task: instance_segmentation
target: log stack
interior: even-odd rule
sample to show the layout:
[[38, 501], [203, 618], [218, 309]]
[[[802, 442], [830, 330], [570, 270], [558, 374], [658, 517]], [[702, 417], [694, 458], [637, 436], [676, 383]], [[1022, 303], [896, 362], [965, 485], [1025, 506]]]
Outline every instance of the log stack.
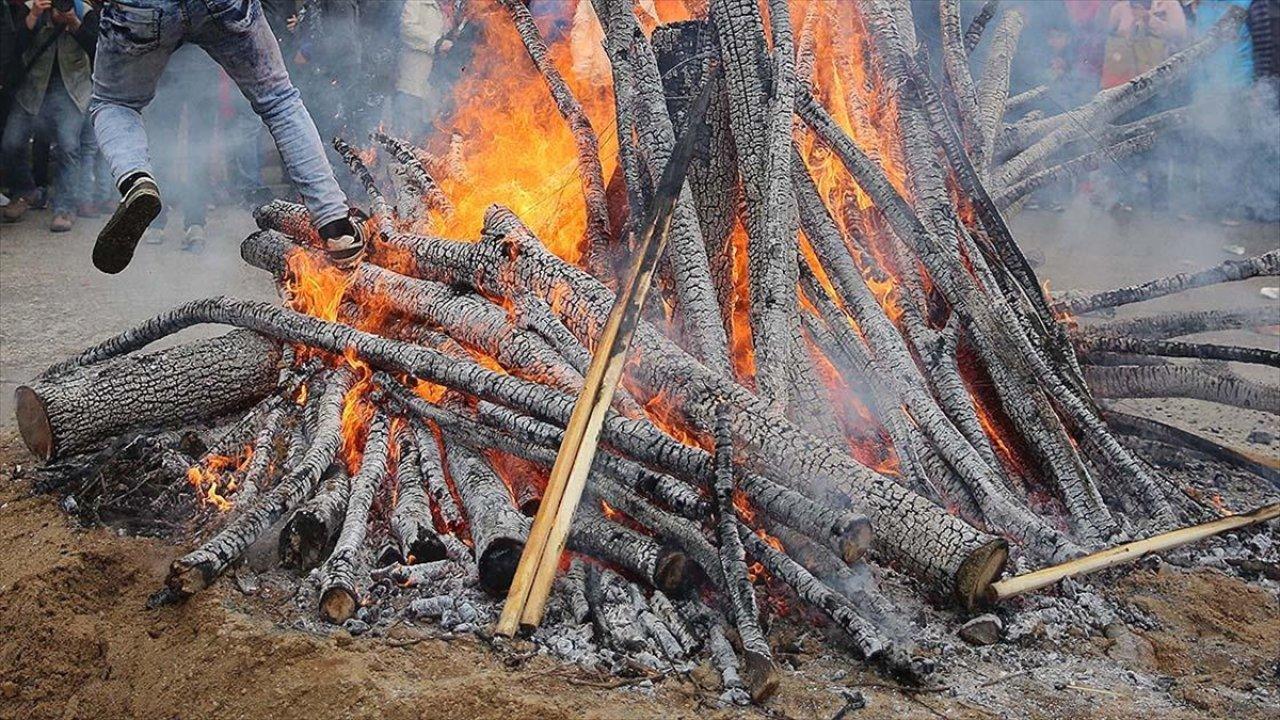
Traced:
[[[1204, 284], [1278, 272], [1274, 256], [1090, 298], [1050, 298], [1019, 249], [1003, 216], [1084, 153], [1084, 132], [1128, 114], [1234, 35], [1242, 16], [1230, 11], [1207, 36], [1147, 73], [1057, 117], [1010, 122], [1009, 76], [1023, 20], [1011, 11], [997, 19], [985, 68], [975, 72], [968, 57], [996, 10], [992, 2], [962, 35], [956, 0], [940, 0], [942, 74], [934, 78], [906, 2], [712, 0], [707, 17], [646, 29], [627, 0], [594, 0], [615, 90], [602, 107], [583, 101], [583, 82], [559, 63], [522, 3], [504, 1], [479, 17], [500, 49], [521, 48], [489, 82], [519, 82], [564, 117], [581, 189], [577, 212], [491, 204], [464, 238], [420, 234], [425, 226], [449, 232], [465, 220], [488, 167], [465, 164], [501, 137], [451, 137], [435, 156], [380, 133], [369, 153], [337, 140], [334, 145], [370, 195], [372, 248], [365, 262], [345, 274], [326, 265], [303, 207], [277, 200], [254, 213], [261, 230], [243, 240], [241, 257], [277, 278], [286, 306], [228, 298], [192, 301], [85, 350], [18, 391], [18, 424], [41, 460], [80, 456], [121, 433], [215, 423], [226, 429], [210, 445], [249, 445], [249, 458], [229, 470], [204, 458], [197, 467], [236, 485], [210, 539], [171, 566], [169, 600], [199, 592], [285, 516], [280, 555], [292, 567], [321, 567], [320, 616], [341, 623], [359, 608], [379, 526], [400, 562], [461, 561], [494, 596], [505, 592], [531, 524], [520, 508], [544, 481], [613, 298], [611, 271], [668, 160], [690, 96], [712, 83], [704, 146], [679, 197], [660, 281], [663, 296], [636, 331], [627, 376], [606, 420], [588, 488], [589, 507], [572, 533], [564, 602], [578, 621], [594, 611], [601, 633], [631, 636], [610, 608], [644, 586], [651, 619], [697, 588], [710, 592], [733, 623], [748, 665], [741, 676], [713, 612], [703, 607], [680, 621], [704, 629], [718, 663], [760, 701], [777, 685], [760, 607], [744, 567], [751, 562], [846, 635], [860, 656], [912, 679], [925, 667], [885, 619], [887, 605], [872, 587], [852, 599], [825, 584], [869, 559], [910, 575], [938, 603], [968, 609], [982, 600], [1014, 551], [1032, 562], [1062, 561], [1113, 541], [1215, 513], [1157, 474], [1120, 442], [1100, 411], [1096, 395], [1188, 394], [1276, 412], [1275, 389], [1200, 378], [1180, 364], [1092, 365], [1093, 357], [1212, 357], [1275, 364], [1275, 356], [1157, 341], [1220, 319], [1187, 317], [1080, 332], [1068, 316]], [[199, 323], [239, 327], [230, 335], [149, 355], [139, 350]], [[562, 215], [582, 223], [577, 245], [550, 249], [541, 236], [563, 237]], [[455, 120], [482, 111], [463, 97]], [[1138, 131], [1114, 125], [1117, 143]], [[1256, 323], [1249, 312], [1221, 322]], [[665, 644], [688, 646], [673, 629]]]

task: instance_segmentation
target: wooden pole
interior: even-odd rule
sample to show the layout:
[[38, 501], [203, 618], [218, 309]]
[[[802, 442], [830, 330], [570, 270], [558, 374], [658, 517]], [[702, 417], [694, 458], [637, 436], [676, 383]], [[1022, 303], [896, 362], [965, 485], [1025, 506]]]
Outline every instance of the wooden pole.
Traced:
[[537, 626], [541, 620], [575, 512], [597, 449], [600, 431], [624, 367], [627, 349], [640, 316], [657, 262], [663, 252], [676, 201], [683, 187], [698, 128], [709, 102], [711, 82], [705, 82], [700, 96], [689, 113], [685, 128], [667, 164], [655, 194], [650, 215], [639, 240], [639, 250], [625, 283], [621, 286], [594, 353], [582, 389], [567, 426], [542, 501], [514, 577], [495, 634], [512, 637], [520, 626]]
[[1168, 550], [1226, 532], [1275, 519], [1280, 517], [1280, 503], [1273, 503], [1243, 514], [1232, 515], [1194, 526], [1179, 529], [1106, 549], [1050, 567], [1002, 580], [992, 584], [986, 598], [993, 603], [1050, 586], [1066, 578], [1079, 576], [1135, 560], [1149, 553]]

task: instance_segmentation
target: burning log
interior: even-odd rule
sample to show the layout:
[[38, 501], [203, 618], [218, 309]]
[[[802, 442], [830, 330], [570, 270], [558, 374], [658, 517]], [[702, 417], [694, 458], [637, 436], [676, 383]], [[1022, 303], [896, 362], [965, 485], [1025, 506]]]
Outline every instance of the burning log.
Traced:
[[575, 557], [570, 561], [568, 569], [562, 579], [566, 606], [571, 622], [575, 625], [579, 625], [586, 621], [591, 615], [591, 609], [587, 594], [587, 572], [586, 565], [582, 559]]
[[440, 446], [435, 434], [421, 423], [413, 421], [411, 428], [415, 441], [421, 476], [433, 503], [449, 533], [437, 536], [449, 557], [456, 562], [463, 563], [470, 562], [472, 555], [471, 550], [456, 536], [457, 530], [463, 526], [465, 522], [453, 493], [450, 488], [445, 476]]
[[336, 544], [322, 571], [321, 590], [319, 608], [321, 617], [328, 622], [340, 624], [353, 617], [361, 602], [355, 573], [361, 560], [358, 556], [364, 543], [369, 512], [372, 506], [376, 490], [390, 471], [390, 448], [394, 432], [390, 422], [384, 414], [378, 412], [370, 422], [359, 469], [351, 479], [350, 492], [341, 531]]
[[[1003, 543], [938, 510], [934, 505], [861, 466], [840, 450], [823, 444], [772, 412], [768, 406], [739, 386], [701, 367], [673, 343], [660, 338], [653, 329], [641, 324], [633, 348], [650, 362], [635, 369], [641, 381], [663, 387], [684, 400], [685, 412], [705, 418], [716, 398], [727, 397], [737, 406], [735, 434], [744, 437], [744, 449], [772, 479], [790, 483], [815, 481], [863, 499], [885, 557], [899, 560], [942, 588], [944, 593], [971, 598], [970, 586], [998, 573], [1004, 557]], [[550, 255], [510, 212], [496, 207], [488, 213], [484, 240], [478, 243], [453, 243], [434, 238], [397, 236], [390, 242], [415, 254], [417, 274], [449, 282], [475, 283], [481, 290], [504, 297], [531, 291], [559, 298], [567, 327], [581, 338], [593, 338], [612, 303], [612, 295], [597, 280]], [[480, 268], [507, 266], [508, 272], [487, 275]], [[678, 386], [663, 378], [665, 371], [683, 380]], [[611, 420], [605, 420], [605, 441], [610, 443]], [[555, 421], [567, 423], [568, 411]], [[655, 458], [657, 466], [670, 466], [661, 459]], [[543, 415], [551, 408], [539, 407]]]
[[548, 48], [527, 7], [518, 0], [500, 0], [511, 16], [528, 53], [547, 85], [557, 109], [568, 123], [578, 149], [577, 160], [588, 216], [588, 238], [590, 247], [599, 260], [604, 260], [611, 243], [605, 184], [600, 160], [598, 139], [589, 119], [562, 76], [550, 59]]
[[473, 542], [476, 567], [482, 589], [496, 596], [503, 595], [509, 587], [530, 529], [530, 520], [515, 508], [510, 492], [493, 470], [477, 455], [458, 445], [451, 445], [446, 448], [446, 458], [450, 476], [461, 500]]
[[759, 611], [753, 586], [748, 578], [743, 542], [738, 533], [738, 516], [733, 501], [734, 487], [732, 424], [729, 407], [725, 405], [718, 409], [715, 452], [716, 468], [715, 484], [717, 537], [719, 541], [719, 553], [729, 602], [741, 642], [746, 663], [746, 685], [754, 702], [762, 702], [776, 691], [778, 678], [771, 651], [759, 623]]
[[412, 432], [403, 432], [400, 440], [399, 457], [396, 473], [397, 484], [396, 503], [391, 519], [391, 534], [396, 543], [400, 562], [408, 564], [441, 560], [447, 556], [446, 548], [436, 533], [430, 505], [422, 474], [422, 461]]
[[429, 208], [447, 215], [453, 212], [453, 205], [422, 164], [413, 148], [409, 143], [381, 132], [376, 132], [371, 136], [374, 140], [388, 150], [405, 171], [404, 176], [408, 183], [426, 202]]
[[1229, 260], [1217, 266], [1194, 272], [1186, 272], [1146, 282], [1139, 285], [1111, 290], [1085, 297], [1069, 299], [1059, 304], [1062, 310], [1074, 315], [1153, 299], [1219, 283], [1239, 281], [1255, 277], [1280, 275], [1280, 250], [1274, 250], [1258, 256], [1241, 260]]
[[281, 360], [280, 344], [254, 333], [236, 331], [225, 336], [196, 342], [153, 353], [97, 365], [75, 365], [53, 368], [31, 384], [18, 386], [15, 395], [17, 422], [22, 438], [32, 453], [45, 462], [84, 452], [105, 441], [133, 429], [175, 427], [220, 417], [248, 407], [269, 394], [276, 386]]

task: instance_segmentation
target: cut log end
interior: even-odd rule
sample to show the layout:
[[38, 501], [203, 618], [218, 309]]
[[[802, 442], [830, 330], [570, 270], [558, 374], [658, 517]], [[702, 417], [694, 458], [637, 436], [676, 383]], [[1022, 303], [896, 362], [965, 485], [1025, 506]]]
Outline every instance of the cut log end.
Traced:
[[779, 682], [779, 675], [776, 667], [770, 658], [752, 651], [745, 651], [744, 656], [745, 661], [743, 677], [753, 703], [759, 705], [764, 703], [776, 692]]
[[330, 587], [324, 593], [320, 602], [320, 616], [327, 622], [334, 624], [341, 624], [355, 615], [359, 605], [358, 599], [352, 591], [343, 587]]
[[844, 529], [840, 542], [841, 557], [848, 564], [853, 564], [862, 558], [873, 541], [874, 535], [870, 521], [862, 516], [858, 522], [852, 523]]
[[188, 565], [176, 559], [171, 566], [166, 582], [166, 586], [180, 597], [185, 598], [195, 594], [209, 586], [216, 578], [216, 574], [208, 563], [197, 563], [193, 565]]
[[403, 561], [407, 564], [413, 564], [440, 561], [447, 558], [447, 552], [444, 544], [438, 537], [431, 536], [419, 538], [410, 543], [407, 549], [407, 554]]
[[955, 576], [955, 596], [960, 605], [966, 609], [974, 609], [988, 597], [991, 585], [1003, 571], [1007, 562], [1009, 553], [1007, 542], [1002, 539], [995, 539], [978, 547], [962, 564]]
[[663, 550], [656, 563], [654, 574], [655, 587], [668, 594], [678, 594], [686, 587], [689, 574], [689, 563], [688, 558], [684, 553], [674, 549], [667, 548]]
[[319, 519], [307, 512], [298, 512], [291, 518], [282, 531], [279, 544], [279, 555], [281, 564], [286, 567], [305, 569], [314, 568], [324, 561], [332, 548], [332, 538], [328, 527]]
[[54, 443], [53, 432], [45, 403], [31, 387], [24, 385], [18, 387], [15, 392], [16, 417], [21, 437], [28, 448], [42, 463], [52, 459]]
[[482, 588], [492, 596], [503, 597], [509, 589], [525, 545], [510, 538], [496, 538], [486, 549], [478, 561], [479, 581]]

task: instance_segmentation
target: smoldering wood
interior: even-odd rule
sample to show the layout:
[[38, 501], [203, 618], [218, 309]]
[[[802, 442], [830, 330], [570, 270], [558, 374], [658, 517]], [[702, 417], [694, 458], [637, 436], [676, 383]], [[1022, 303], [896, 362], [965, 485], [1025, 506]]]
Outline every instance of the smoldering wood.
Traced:
[[1108, 163], [1117, 163], [1129, 157], [1149, 151], [1154, 147], [1156, 136], [1153, 132], [1134, 137], [1042, 170], [1002, 190], [993, 197], [994, 202], [1002, 209], [1008, 210], [1021, 200], [1040, 189], [1075, 178], [1098, 169]]
[[778, 674], [773, 662], [771, 650], [760, 625], [759, 612], [754, 588], [748, 576], [743, 543], [737, 531], [739, 520], [733, 496], [735, 489], [731, 408], [725, 404], [718, 407], [715, 438], [715, 496], [716, 534], [719, 546], [719, 553], [728, 601], [743, 649], [746, 665], [746, 685], [756, 703], [762, 702], [775, 692], [778, 684]]
[[570, 621], [576, 625], [580, 625], [590, 617], [591, 609], [586, 593], [586, 565], [581, 558], [575, 557], [570, 560], [568, 569], [561, 579], [563, 591], [561, 595], [564, 598]]
[[657, 649], [671, 662], [679, 662], [685, 658], [685, 652], [681, 643], [652, 609], [639, 586], [630, 583], [627, 587], [633, 610], [641, 627]]
[[1085, 375], [1091, 389], [1100, 398], [1136, 398], [1175, 397], [1197, 399], [1242, 408], [1260, 410], [1280, 415], [1280, 386], [1265, 384], [1241, 378], [1209, 373], [1193, 366], [1181, 365], [1161, 365], [1157, 366], [1085, 367]]
[[1095, 128], [1126, 114], [1152, 98], [1159, 90], [1184, 77], [1195, 64], [1235, 38], [1245, 16], [1243, 8], [1231, 7], [1200, 39], [1153, 68], [1119, 85], [1101, 91], [1089, 102], [1063, 114], [1055, 126], [1021, 153], [1005, 161], [993, 174], [992, 182], [995, 187], [1007, 187], [1021, 180], [1036, 170], [1055, 153], [1071, 142], [1079, 140]]
[[340, 624], [353, 617], [360, 604], [361, 596], [356, 572], [361, 565], [369, 515], [377, 490], [390, 471], [392, 432], [391, 423], [384, 413], [378, 411], [369, 423], [359, 469], [350, 481], [350, 492], [341, 530], [333, 552], [326, 561], [322, 571], [319, 611], [321, 618], [333, 624]]
[[635, 652], [645, 649], [645, 634], [636, 617], [623, 579], [611, 570], [590, 564], [586, 568], [586, 580], [587, 596], [591, 609], [591, 619], [601, 639], [610, 646], [621, 652]]
[[405, 141], [378, 131], [372, 134], [372, 139], [390, 152], [398, 163], [405, 169], [405, 177], [411, 187], [424, 199], [430, 208], [446, 215], [453, 213], [453, 205], [436, 181], [422, 164], [411, 144]]
[[1216, 266], [1193, 272], [1185, 272], [1153, 280], [1137, 285], [1120, 288], [1082, 297], [1069, 298], [1059, 303], [1061, 310], [1077, 315], [1105, 308], [1110, 308], [1140, 302], [1215, 284], [1238, 281], [1260, 276], [1280, 276], [1280, 250], [1274, 250], [1257, 256], [1240, 260], [1230, 260]]
[[1202, 436], [1156, 420], [1111, 409], [1104, 409], [1103, 414], [1108, 423], [1122, 433], [1176, 447], [1187, 448], [1246, 471], [1270, 481], [1274, 485], [1280, 488], [1280, 463], [1269, 457], [1244, 451], [1224, 445]]
[[1280, 352], [1264, 348], [1235, 346], [1210, 343], [1199, 343], [1157, 339], [1095, 334], [1080, 338], [1079, 346], [1087, 352], [1103, 352], [1223, 361], [1230, 361], [1276, 367], [1280, 367]]
[[253, 503], [235, 516], [227, 526], [197, 549], [172, 562], [165, 585], [180, 597], [186, 597], [206, 587], [246, 550], [264, 531], [311, 494], [323, 471], [333, 460], [341, 443], [341, 412], [345, 395], [354, 383], [353, 374], [344, 368], [329, 373], [323, 393], [315, 401], [318, 415], [315, 432], [297, 465], [293, 468], [266, 493], [260, 493]]
[[239, 331], [220, 337], [195, 342], [152, 353], [118, 359], [104, 364], [72, 364], [46, 372], [30, 384], [20, 385], [15, 392], [16, 415], [19, 432], [31, 452], [45, 462], [90, 450], [112, 437], [140, 428], [173, 428], [214, 419], [244, 409], [264, 398], [276, 388], [281, 358], [280, 343], [255, 333]]
[[495, 596], [502, 596], [508, 590], [532, 522], [515, 508], [508, 488], [486, 462], [474, 453], [459, 445], [448, 445], [445, 454], [449, 474], [457, 491], [466, 515], [475, 553], [475, 562], [481, 588]]
[[569, 549], [603, 560], [641, 579], [651, 586], [669, 592], [682, 591], [686, 583], [687, 559], [681, 552], [661, 544], [617, 522], [607, 519], [597, 507], [583, 504], [575, 515], [568, 542]]
[[446, 549], [436, 532], [429, 499], [422, 474], [422, 463], [413, 431], [401, 431], [399, 451], [399, 460], [396, 471], [395, 508], [391, 517], [391, 534], [398, 550], [399, 561], [408, 564], [441, 560], [447, 557]]
[[986, 0], [978, 13], [971, 21], [964, 34], [964, 48], [967, 53], [972, 53], [980, 42], [986, 26], [996, 14], [999, 4], [999, 0]]
[[360, 157], [357, 150], [341, 139], [335, 137], [332, 141], [332, 145], [351, 171], [363, 185], [370, 200], [370, 207], [373, 215], [379, 223], [379, 228], [384, 236], [394, 231], [393, 222], [394, 212], [391, 206], [379, 189], [371, 172]]
[[1209, 331], [1262, 328], [1280, 325], [1280, 305], [1269, 303], [1258, 307], [1181, 311], [1167, 312], [1150, 316], [1111, 321], [1081, 327], [1077, 332], [1083, 336], [1102, 335], [1122, 337], [1161, 339], [1177, 338]]
[[994, 153], [997, 134], [1002, 127], [1007, 103], [1012, 62], [1024, 23], [1023, 15], [1017, 11], [1009, 11], [1001, 18], [989, 49], [982, 76], [976, 88], [978, 121], [982, 134], [983, 147], [981, 157], [990, 158]]
[[343, 464], [339, 462], [330, 466], [324, 475], [322, 484], [317, 493], [297, 510], [281, 530], [279, 542], [279, 556], [282, 567], [308, 570], [319, 565], [331, 554], [346, 513], [347, 503], [351, 488], [351, 479]]

